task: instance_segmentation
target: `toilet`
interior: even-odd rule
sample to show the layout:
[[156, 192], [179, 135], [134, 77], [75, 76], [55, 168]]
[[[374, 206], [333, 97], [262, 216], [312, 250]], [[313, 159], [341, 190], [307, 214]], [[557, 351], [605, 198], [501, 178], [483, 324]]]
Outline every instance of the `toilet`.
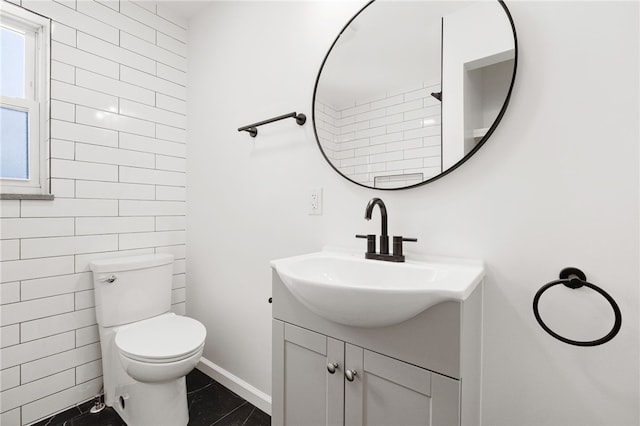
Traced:
[[171, 302], [173, 256], [169, 254], [153, 254], [147, 255], [95, 260], [90, 263], [95, 289], [96, 313], [102, 353], [105, 404], [114, 408], [128, 426], [186, 426], [189, 420], [187, 402], [185, 376], [196, 366], [202, 355], [206, 333], [205, 327], [196, 320], [170, 312]]

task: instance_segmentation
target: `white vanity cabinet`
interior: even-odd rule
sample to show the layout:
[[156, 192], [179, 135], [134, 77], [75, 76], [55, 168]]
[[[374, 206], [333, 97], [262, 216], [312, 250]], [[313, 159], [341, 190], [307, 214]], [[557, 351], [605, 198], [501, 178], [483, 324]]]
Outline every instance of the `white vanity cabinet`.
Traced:
[[[274, 379], [273, 415], [272, 420], [274, 425], [318, 426], [323, 425], [413, 425], [458, 425], [460, 421], [460, 382], [424, 369], [333, 338], [273, 319], [274, 343], [274, 368], [281, 380]], [[282, 396], [276, 399], [275, 392]]]
[[374, 425], [480, 425], [479, 413], [482, 285], [478, 286], [465, 302], [445, 302], [434, 306], [408, 321], [392, 326], [377, 328], [352, 327], [329, 321], [311, 312], [294, 297], [274, 271], [273, 278], [273, 356], [272, 421], [273, 426]]

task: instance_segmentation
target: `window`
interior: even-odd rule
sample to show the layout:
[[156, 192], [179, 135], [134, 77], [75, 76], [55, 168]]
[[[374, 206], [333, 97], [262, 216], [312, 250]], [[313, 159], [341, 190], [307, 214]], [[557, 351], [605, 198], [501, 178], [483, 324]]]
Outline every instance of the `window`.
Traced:
[[49, 72], [50, 20], [4, 1], [0, 13], [0, 190], [1, 194], [49, 194], [48, 156], [49, 136]]

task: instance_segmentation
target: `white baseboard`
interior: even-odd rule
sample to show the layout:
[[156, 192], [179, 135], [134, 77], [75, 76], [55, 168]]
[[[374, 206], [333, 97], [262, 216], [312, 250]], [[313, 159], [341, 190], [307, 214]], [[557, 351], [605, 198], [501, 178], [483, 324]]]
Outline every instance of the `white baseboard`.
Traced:
[[201, 371], [224, 386], [240, 396], [252, 404], [271, 416], [271, 396], [268, 395], [241, 379], [214, 363], [203, 357], [202, 357], [197, 367]]

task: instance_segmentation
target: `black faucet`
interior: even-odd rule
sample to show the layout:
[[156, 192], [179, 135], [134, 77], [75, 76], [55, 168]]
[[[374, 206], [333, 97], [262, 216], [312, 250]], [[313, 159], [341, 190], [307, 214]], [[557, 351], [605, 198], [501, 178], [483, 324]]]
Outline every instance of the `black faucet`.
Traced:
[[405, 258], [403, 254], [403, 249], [402, 245], [403, 241], [417, 242], [416, 238], [405, 238], [401, 236], [393, 236], [393, 254], [389, 254], [388, 220], [386, 207], [384, 203], [381, 199], [376, 197], [371, 199], [368, 203], [365, 210], [365, 220], [371, 220], [374, 207], [378, 204], [381, 214], [380, 253], [376, 253], [376, 243], [374, 234], [362, 235], [356, 235], [357, 238], [367, 238], [367, 251], [365, 254], [366, 259], [371, 259], [398, 262], [404, 262]]
[[380, 209], [382, 222], [381, 222], [380, 249], [380, 254], [389, 254], [388, 222], [387, 213], [386, 207], [383, 201], [379, 198], [372, 198], [368, 203], [365, 210], [365, 220], [371, 220], [374, 207], [378, 205]]

